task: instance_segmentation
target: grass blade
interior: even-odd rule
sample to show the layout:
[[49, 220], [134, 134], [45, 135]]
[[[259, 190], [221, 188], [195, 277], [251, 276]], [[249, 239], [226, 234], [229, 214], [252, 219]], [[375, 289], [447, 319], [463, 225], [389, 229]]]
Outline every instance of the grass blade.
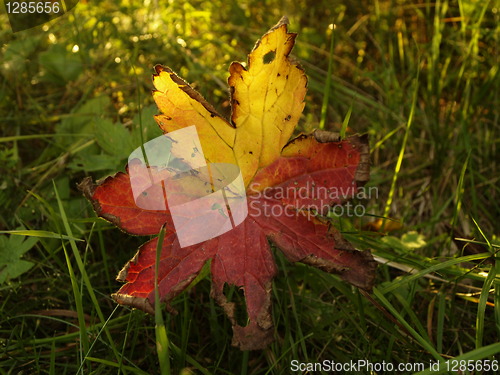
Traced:
[[416, 340], [426, 350], [438, 361], [442, 361], [443, 359], [440, 355], [435, 349], [430, 342], [424, 339], [421, 335], [416, 332], [413, 328], [397, 311], [394, 307], [378, 289], [374, 287], [373, 293], [390, 313], [397, 319], [399, 323], [405, 327], [406, 329]]
[[43, 238], [50, 238], [66, 240], [79, 241], [84, 241], [84, 240], [69, 236], [60, 234], [53, 232], [41, 230], [9, 230], [5, 231], [0, 231], [0, 234], [6, 234], [26, 236], [36, 237]]
[[329, 96], [332, 85], [332, 74], [333, 62], [334, 42], [334, 38], [335, 24], [331, 24], [330, 27], [332, 31], [331, 35], [330, 44], [329, 58], [327, 75], [323, 93], [323, 100], [321, 110], [321, 114], [319, 126], [320, 129], [324, 129], [326, 121], [328, 108]]
[[163, 317], [158, 287], [158, 282], [159, 268], [162, 246], [165, 234], [165, 227], [162, 227], [158, 239], [156, 251], [155, 274], [155, 325], [156, 341], [157, 353], [159, 361], [161, 374], [164, 375], [170, 375], [169, 343], [168, 336]]
[[[394, 173], [386, 204], [384, 211], [384, 217], [388, 217], [396, 187], [396, 183], [400, 172], [403, 159], [410, 132], [410, 129], [412, 124], [416, 106], [417, 96], [419, 85], [419, 74], [417, 71], [417, 75], [414, 82], [414, 86], [413, 97], [409, 115], [408, 118], [402, 145], [401, 146]], [[382, 228], [383, 231], [384, 224]]]
[[493, 282], [496, 277], [495, 268], [496, 267], [492, 267], [483, 285], [480, 296], [479, 301], [477, 308], [476, 325], [476, 350], [483, 346], [484, 322], [486, 310], [486, 306]]
[[[73, 254], [79, 270], [82, 276], [83, 282], [86, 287], [98, 316], [101, 322], [109, 344], [114, 354], [118, 363], [120, 360], [120, 355], [116, 348], [115, 344], [110, 332], [105, 325], [106, 320], [103, 314], [91, 283], [76, 244], [75, 240], [69, 240]], [[66, 213], [55, 184], [53, 182], [53, 186], [62, 220], [67, 234], [69, 237], [73, 238], [72, 232]], [[86, 356], [88, 353], [86, 350]]]
[[[495, 343], [490, 345], [479, 348], [468, 352], [462, 355], [453, 358], [446, 361], [442, 361], [436, 368], [429, 369], [419, 372], [413, 375], [435, 375], [443, 373], [450, 373], [451, 367], [454, 363], [458, 363], [466, 361], [462, 363], [467, 363], [467, 361], [478, 361], [492, 356], [500, 353], [500, 343]], [[498, 361], [496, 364], [496, 370], [498, 370]], [[494, 373], [492, 372], [486, 371], [483, 373]]]
[[[82, 297], [79, 289], [77, 280], [70, 261], [66, 247], [63, 242], [62, 245], [70, 277], [71, 283], [72, 288], [74, 296], [78, 319], [81, 344], [83, 349], [83, 353], [88, 353], [90, 347], [87, 332], [82, 301]], [[81, 357], [81, 362], [80, 367], [83, 366], [84, 361]]]

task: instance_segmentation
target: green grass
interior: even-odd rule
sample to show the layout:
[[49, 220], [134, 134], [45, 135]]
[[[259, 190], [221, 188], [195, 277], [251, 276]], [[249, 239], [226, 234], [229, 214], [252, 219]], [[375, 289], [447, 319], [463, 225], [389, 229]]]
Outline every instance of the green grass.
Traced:
[[[292, 361], [306, 362], [368, 360], [374, 363], [435, 363], [444, 374], [449, 370], [445, 361], [498, 360], [500, 355], [500, 296], [499, 261], [500, 175], [497, 164], [499, 143], [499, 7], [494, 1], [461, 1], [409, 2], [357, 0], [334, 5], [328, 0], [317, 2], [236, 2], [202, 2], [103, 2], [96, 6], [79, 3], [73, 13], [41, 27], [13, 34], [6, 28], [0, 29], [0, 237], [0, 256], [13, 236], [37, 237], [22, 256], [23, 273], [0, 284], [0, 374], [154, 374], [290, 374]], [[160, 133], [151, 117], [157, 112], [150, 95], [152, 67], [157, 63], [166, 64], [191, 83], [222, 113], [228, 116], [227, 69], [231, 60], [243, 61], [257, 39], [285, 13], [290, 17], [290, 30], [300, 33], [293, 53], [309, 77], [306, 107], [297, 131], [308, 132], [317, 127], [335, 131], [369, 133], [371, 149], [371, 186], [379, 190], [362, 203], [368, 211], [364, 218], [335, 218], [334, 223], [358, 249], [370, 249], [379, 261], [375, 291], [367, 296], [334, 276], [301, 264], [290, 264], [278, 250], [274, 254], [280, 271], [273, 283], [273, 317], [276, 341], [263, 351], [241, 352], [231, 347], [232, 328], [222, 309], [210, 298], [211, 281], [205, 270], [192, 288], [178, 296], [172, 303], [178, 314], [157, 311], [155, 317], [115, 304], [109, 296], [121, 286], [113, 278], [145, 239], [126, 235], [96, 216], [75, 185], [87, 175], [97, 179], [123, 169], [130, 151]], [[328, 25], [336, 24], [334, 39]], [[432, 373], [422, 368], [412, 372]], [[5, 13], [0, 19], [7, 26]]]

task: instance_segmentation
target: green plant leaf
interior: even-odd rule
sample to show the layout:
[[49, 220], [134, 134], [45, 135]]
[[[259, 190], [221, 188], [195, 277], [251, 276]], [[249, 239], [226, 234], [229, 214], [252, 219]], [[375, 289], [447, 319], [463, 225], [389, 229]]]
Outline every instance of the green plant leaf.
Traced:
[[[87, 133], [91, 134], [93, 130], [93, 124], [96, 118], [102, 117], [106, 113], [106, 109], [110, 104], [110, 98], [104, 95], [93, 98], [87, 101], [68, 116], [63, 119], [61, 123], [56, 126], [56, 132], [60, 134], [78, 134]], [[73, 142], [75, 138], [72, 138], [68, 141]]]
[[25, 239], [22, 236], [12, 235], [10, 237], [4, 236], [0, 236], [0, 285], [11, 279], [19, 277], [33, 267], [34, 263], [21, 259], [22, 255], [33, 247], [39, 239], [31, 237]]
[[134, 140], [130, 131], [121, 124], [119, 123], [114, 123], [108, 119], [98, 119], [95, 123], [95, 132], [97, 141], [100, 147], [107, 153], [124, 160], [136, 147], [134, 145]]
[[80, 74], [83, 70], [83, 66], [81, 61], [77, 54], [67, 51], [65, 47], [59, 44], [55, 44], [49, 49], [39, 55], [39, 61], [40, 65], [43, 69], [43, 75], [40, 76], [40, 80], [43, 81], [58, 84], [64, 86], [66, 83], [77, 79]]

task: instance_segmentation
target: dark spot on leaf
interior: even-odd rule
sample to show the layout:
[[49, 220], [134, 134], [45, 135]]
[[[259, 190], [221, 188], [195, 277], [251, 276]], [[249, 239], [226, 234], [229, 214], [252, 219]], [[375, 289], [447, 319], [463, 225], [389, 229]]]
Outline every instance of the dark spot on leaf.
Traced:
[[280, 77], [282, 75], [279, 73], [277, 73], [277, 77]]
[[264, 64], [268, 64], [272, 62], [275, 58], [276, 57], [276, 53], [275, 50], [274, 50], [267, 53], [263, 56], [263, 62]]
[[212, 113], [209, 115], [213, 118], [217, 116], [213, 113]]
[[253, 155], [253, 151], [249, 151], [249, 154]]
[[286, 116], [284, 120], [286, 121], [290, 121], [290, 120], [292, 116], [290, 115], [287, 116], [287, 118]]

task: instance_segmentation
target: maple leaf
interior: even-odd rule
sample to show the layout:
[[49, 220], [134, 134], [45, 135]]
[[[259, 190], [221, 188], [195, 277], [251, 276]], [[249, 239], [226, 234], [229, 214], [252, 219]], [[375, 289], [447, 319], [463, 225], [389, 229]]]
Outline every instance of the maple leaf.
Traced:
[[[92, 203], [97, 214], [129, 234], [138, 235], [156, 235], [165, 227], [165, 235], [161, 248], [158, 281], [160, 300], [168, 303], [191, 283], [207, 262], [211, 261], [212, 295], [223, 308], [233, 325], [233, 345], [243, 350], [262, 349], [273, 340], [273, 327], [271, 315], [271, 282], [277, 271], [269, 241], [282, 251], [291, 262], [299, 261], [339, 275], [355, 286], [368, 290], [372, 289], [376, 264], [368, 251], [358, 251], [322, 218], [332, 204], [341, 204], [351, 197], [369, 179], [369, 154], [367, 138], [363, 136], [352, 136], [342, 140], [337, 134], [319, 130], [290, 140], [303, 109], [307, 80], [302, 68], [288, 57], [297, 35], [287, 31], [287, 18], [283, 19], [260, 39], [248, 57], [247, 68], [238, 63], [231, 63], [228, 82], [231, 90], [232, 113], [230, 122], [221, 117], [206, 100], [170, 69], [162, 66], [155, 66], [153, 97], [162, 113], [154, 117], [167, 136], [194, 126], [199, 137], [204, 160], [212, 165], [232, 164], [238, 166], [246, 197], [245, 213], [236, 223], [237, 211], [229, 204], [222, 206], [216, 201], [208, 201], [211, 209], [199, 214], [201, 206], [194, 205], [181, 219], [210, 227], [219, 226], [231, 216], [232, 229], [204, 241], [189, 238], [189, 246], [181, 246], [179, 228], [172, 213], [174, 208], [169, 198], [168, 205], [160, 209], [145, 209], [140, 199], [165, 199], [164, 184], [142, 196], [134, 193], [133, 184], [142, 184], [133, 173], [142, 163], [129, 163], [126, 172], [120, 172], [95, 184], [88, 177], [78, 186]], [[157, 237], [143, 244], [116, 278], [125, 283], [113, 297], [118, 303], [135, 307], [154, 314], [154, 287]], [[200, 173], [184, 173], [184, 178], [176, 181], [175, 199], [201, 198], [195, 187], [211, 185]], [[223, 291], [225, 284], [235, 285], [244, 291], [248, 321], [246, 326], [237, 325], [234, 304], [228, 301]], [[149, 177], [156, 181], [168, 179], [174, 175], [171, 169], [146, 166]], [[189, 167], [195, 164], [191, 158], [199, 151], [196, 145], [193, 150], [179, 149], [175, 158]], [[211, 193], [223, 187], [212, 187]]]
[[8, 238], [2, 235], [0, 238], [0, 285], [10, 280], [18, 277], [29, 270], [35, 265], [32, 262], [20, 259], [21, 256], [32, 248], [37, 243], [38, 239], [33, 237], [29, 237], [25, 239], [21, 236], [16, 235], [12, 235]]

